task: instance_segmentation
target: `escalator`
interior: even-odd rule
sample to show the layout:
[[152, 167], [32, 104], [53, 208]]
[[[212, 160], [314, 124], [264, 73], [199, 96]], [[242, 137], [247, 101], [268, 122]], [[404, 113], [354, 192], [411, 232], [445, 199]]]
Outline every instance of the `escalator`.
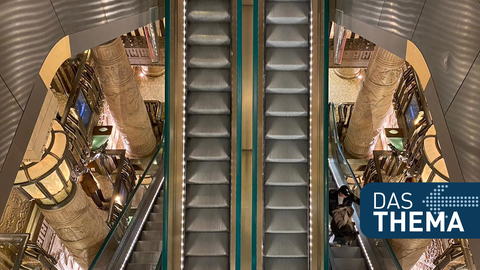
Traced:
[[265, 37], [264, 42], [265, 64], [264, 115], [265, 119], [264, 134], [264, 234], [264, 244], [263, 251], [264, 269], [268, 270], [297, 269], [308, 269], [309, 261], [308, 221], [309, 203], [309, 99], [310, 45], [309, 41], [310, 19], [310, 1], [277, 1], [267, 0], [265, 4]]
[[126, 270], [154, 270], [156, 267], [161, 255], [162, 249], [163, 201], [163, 189], [155, 198], [155, 202], [141, 231], [140, 236], [134, 246], [133, 252], [127, 265]]
[[[372, 239], [367, 237], [361, 232], [360, 217], [360, 206], [354, 203], [352, 206], [354, 210], [353, 220], [359, 233], [357, 238], [350, 246], [334, 244], [329, 247], [330, 251], [329, 254], [330, 268], [333, 270], [349, 269], [356, 270], [376, 269], [387, 270], [393, 269], [402, 270], [402, 269], [387, 239]], [[328, 161], [329, 171], [329, 189], [336, 189], [343, 185], [348, 185], [352, 191], [356, 189], [360, 192], [361, 187], [343, 152], [338, 133], [335, 105], [332, 102], [329, 107], [329, 128], [330, 132], [329, 141], [330, 143]], [[353, 179], [353, 184], [346, 180]], [[328, 208], [328, 205], [324, 207]]]
[[186, 270], [219, 269], [229, 269], [230, 221], [230, 214], [231, 120], [231, 83], [232, 79], [231, 70], [231, 46], [232, 42], [231, 27], [231, 3], [227, 0], [188, 0], [186, 4], [186, 120], [185, 133], [186, 137], [185, 154], [186, 167], [185, 212], [185, 229], [184, 256]]

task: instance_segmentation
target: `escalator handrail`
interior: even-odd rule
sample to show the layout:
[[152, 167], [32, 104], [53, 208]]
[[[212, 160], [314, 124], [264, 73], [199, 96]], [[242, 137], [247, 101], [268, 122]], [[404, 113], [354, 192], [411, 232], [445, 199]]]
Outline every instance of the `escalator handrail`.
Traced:
[[[96, 264], [105, 250], [108, 244], [112, 238], [119, 225], [121, 220], [124, 218], [127, 213], [127, 210], [130, 209], [131, 204], [136, 193], [142, 185], [143, 182], [146, 176], [157, 157], [159, 153], [163, 155], [165, 143], [165, 132], [162, 136], [160, 145], [153, 156], [133, 191], [127, 199], [125, 205], [122, 210], [122, 211], [112, 227], [107, 235], [95, 257], [87, 270], [93, 270]], [[160, 165], [164, 163], [158, 163]]]
[[[358, 189], [361, 190], [361, 187], [353, 172], [353, 171], [347, 159], [346, 158], [342, 148], [338, 134], [336, 123], [335, 110], [335, 106], [333, 102], [329, 102], [330, 111], [329, 109], [330, 121], [330, 129], [337, 149], [339, 153], [343, 163], [347, 166], [349, 174], [353, 178]], [[401, 266], [397, 259], [397, 258], [387, 239], [382, 239], [397, 269], [398, 270], [402, 270]], [[360, 218], [360, 212], [356, 211]]]

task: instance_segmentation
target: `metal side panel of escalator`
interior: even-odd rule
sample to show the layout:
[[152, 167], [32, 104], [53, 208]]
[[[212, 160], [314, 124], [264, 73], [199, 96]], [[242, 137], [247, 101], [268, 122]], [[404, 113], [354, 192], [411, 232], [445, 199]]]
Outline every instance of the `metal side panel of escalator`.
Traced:
[[306, 0], [295, 1], [271, 0], [266, 0], [264, 8], [265, 12], [264, 20], [265, 24], [264, 53], [265, 58], [264, 119], [264, 205], [263, 258], [265, 270], [307, 270], [309, 263], [309, 232], [308, 228], [309, 194], [309, 120], [310, 84], [309, 80], [310, 64], [310, 2]]
[[232, 37], [231, 33], [232, 5], [230, 0], [186, 0], [186, 111], [185, 138], [186, 185], [184, 206], [185, 214], [184, 262], [186, 270], [200, 270], [207, 269], [224, 270], [229, 269], [230, 219], [231, 130], [231, 105], [232, 95], [231, 86], [232, 78], [231, 69], [232, 55], [231, 51]]

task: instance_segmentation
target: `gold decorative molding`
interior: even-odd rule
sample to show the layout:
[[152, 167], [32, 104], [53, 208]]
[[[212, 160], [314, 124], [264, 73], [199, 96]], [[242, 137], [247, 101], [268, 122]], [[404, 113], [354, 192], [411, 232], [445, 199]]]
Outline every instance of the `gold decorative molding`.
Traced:
[[58, 69], [65, 60], [71, 57], [70, 40], [68, 35], [57, 42], [51, 50], [45, 59], [39, 72], [39, 74], [48, 90], [50, 88], [51, 82], [55, 75]]

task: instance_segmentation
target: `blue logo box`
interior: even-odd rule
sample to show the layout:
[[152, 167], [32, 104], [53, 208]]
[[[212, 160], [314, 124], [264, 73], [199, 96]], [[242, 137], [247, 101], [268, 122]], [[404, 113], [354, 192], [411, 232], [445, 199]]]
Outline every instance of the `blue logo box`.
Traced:
[[360, 228], [363, 234], [370, 238], [480, 238], [480, 230], [478, 223], [480, 216], [479, 200], [480, 196], [480, 183], [372, 183], [366, 185], [361, 192], [361, 221]]

